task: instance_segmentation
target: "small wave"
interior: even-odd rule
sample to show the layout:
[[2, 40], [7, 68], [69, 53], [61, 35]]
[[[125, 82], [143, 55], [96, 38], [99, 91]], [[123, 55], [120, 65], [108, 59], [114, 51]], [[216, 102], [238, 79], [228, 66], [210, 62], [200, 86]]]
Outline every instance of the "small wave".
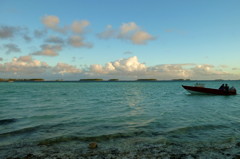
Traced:
[[125, 133], [120, 133], [104, 135], [96, 136], [87, 136], [83, 137], [75, 136], [63, 136], [52, 138], [46, 139], [39, 142], [38, 145], [52, 145], [57, 144], [63, 142], [79, 141], [86, 142], [94, 141], [95, 142], [107, 141], [110, 140], [117, 139], [122, 138], [120, 139], [126, 138], [124, 139], [129, 138], [134, 136], [138, 136], [146, 134], [144, 131], [137, 131], [139, 132]]
[[38, 145], [41, 145], [39, 146], [44, 145], [52, 145], [63, 142], [66, 142], [78, 140], [80, 139], [78, 137], [70, 136], [60, 136], [62, 137], [58, 137], [46, 139], [39, 142]]
[[17, 119], [13, 118], [9, 119], [6, 119], [0, 120], [0, 125], [4, 125], [12, 123], [17, 121]]
[[221, 125], [198, 125], [196, 126], [191, 126], [178, 128], [173, 130], [167, 131], [167, 133], [182, 133], [190, 131], [198, 131], [209, 130], [220, 129], [224, 128], [228, 128], [227, 126]]
[[37, 115], [31, 116], [28, 118], [33, 119], [46, 119], [44, 120], [49, 119], [59, 116], [56, 114], [48, 114], [46, 115]]
[[33, 127], [29, 127], [17, 130], [4, 133], [0, 134], [0, 137], [4, 136], [13, 135], [17, 135], [26, 133], [33, 132], [39, 129], [40, 129], [41, 126], [35, 126]]

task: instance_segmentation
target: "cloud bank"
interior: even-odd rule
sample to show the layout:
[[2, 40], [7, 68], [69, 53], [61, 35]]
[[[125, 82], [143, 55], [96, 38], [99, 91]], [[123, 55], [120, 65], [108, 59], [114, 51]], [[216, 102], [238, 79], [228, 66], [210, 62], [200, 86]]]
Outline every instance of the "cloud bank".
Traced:
[[41, 74], [45, 72], [50, 66], [47, 63], [32, 59], [32, 57], [30, 56], [22, 56], [18, 58], [13, 58], [11, 62], [7, 62], [5, 63], [0, 65], [0, 72], [5, 74], [5, 75], [13, 77], [17, 75], [20, 76], [26, 76], [34, 74]]
[[133, 80], [141, 78], [154, 78], [160, 80], [183, 79], [200, 79], [204, 80], [215, 79], [240, 79], [240, 75], [228, 73], [220, 66], [216, 66], [205, 64], [200, 65], [198, 64], [164, 64], [153, 66], [148, 66], [144, 63], [139, 62], [138, 58], [135, 56], [123, 59], [116, 60], [111, 62], [108, 62], [104, 65], [97, 64], [93, 64], [87, 67], [83, 68], [79, 68], [73, 65], [62, 62], [57, 63], [55, 66], [51, 66], [45, 62], [33, 59], [32, 56], [21, 56], [17, 58], [13, 58], [11, 62], [2, 63], [4, 62], [0, 60], [0, 72], [7, 77], [13, 78], [40, 77], [38, 78], [53, 79], [61, 77], [62, 79], [78, 80], [81, 78], [101, 78], [105, 79], [118, 78], [122, 80]]

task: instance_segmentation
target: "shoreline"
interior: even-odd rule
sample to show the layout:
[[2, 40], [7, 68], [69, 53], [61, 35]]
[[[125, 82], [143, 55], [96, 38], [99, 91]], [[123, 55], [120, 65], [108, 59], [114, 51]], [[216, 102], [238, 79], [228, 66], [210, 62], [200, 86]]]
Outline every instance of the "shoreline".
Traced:
[[58, 83], [67, 82], [71, 82], [84, 83], [89, 82], [87, 83], [96, 82], [100, 82], [98, 83], [105, 82], [111, 82], [109, 83], [115, 82], [113, 83], [122, 82], [219, 82], [236, 81], [240, 81], [240, 80], [10, 80], [12, 81], [4, 80], [0, 80], [0, 83], [5, 83], [9, 82], [7, 83], [20, 82], [39, 82], [37, 83], [46, 82], [60, 82]]
[[[53, 147], [45, 145], [46, 146], [40, 146], [34, 153], [34, 147], [25, 148], [24, 147], [22, 151], [18, 149], [13, 152], [11, 157], [11, 152], [6, 153], [9, 154], [1, 157], [8, 159], [37, 159], [54, 158], [63, 159], [67, 158], [72, 159], [79, 158], [83, 159], [85, 158], [106, 159], [115, 158], [119, 159], [124, 158], [129, 158], [133, 159], [142, 158], [161, 158], [172, 159], [172, 158], [176, 159], [180, 158], [184, 159], [203, 158], [227, 158], [240, 159], [240, 154], [239, 150], [240, 146], [240, 142], [235, 145], [219, 145], [214, 147], [214, 145], [202, 145], [194, 148], [191, 144], [180, 144], [172, 143], [168, 145], [158, 144], [145, 144], [140, 146], [138, 145], [130, 150], [120, 149], [116, 147], [112, 147], [107, 149], [102, 147], [100, 143], [99, 148], [92, 149], [88, 148], [74, 147], [74, 145], [58, 145]], [[21, 152], [24, 151], [24, 153], [15, 153], [17, 152]]]

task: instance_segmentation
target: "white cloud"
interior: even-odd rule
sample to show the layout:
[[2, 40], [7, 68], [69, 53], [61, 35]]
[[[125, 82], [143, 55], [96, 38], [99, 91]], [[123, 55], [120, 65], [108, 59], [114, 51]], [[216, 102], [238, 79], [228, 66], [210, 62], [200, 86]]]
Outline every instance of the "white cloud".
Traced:
[[44, 37], [47, 33], [48, 32], [47, 29], [44, 29], [40, 30], [36, 30], [34, 31], [34, 35], [36, 38], [40, 38]]
[[94, 64], [90, 66], [90, 71], [95, 73], [104, 74], [108, 73], [109, 72], [105, 72], [103, 66], [99, 64]]
[[51, 57], [55, 56], [58, 56], [58, 52], [62, 50], [62, 46], [60, 45], [55, 45], [43, 44], [45, 45], [41, 45], [41, 50], [33, 53], [31, 55], [47, 56], [53, 56]]
[[7, 51], [5, 52], [8, 54], [15, 52], [21, 52], [21, 50], [16, 44], [10, 43], [9, 44], [5, 44], [4, 47]]
[[25, 34], [24, 36], [23, 34], [23, 39], [27, 42], [31, 42], [32, 40], [32, 39], [29, 35]]
[[219, 79], [228, 79], [228, 75], [230, 78], [231, 74], [229, 73], [228, 73], [225, 71], [221, 69], [221, 65], [220, 67], [217, 67], [212, 65], [206, 64], [202, 64], [204, 65], [195, 65], [195, 67], [191, 68], [192, 74], [192, 76], [196, 78], [196, 79], [200, 78], [201, 80], [201, 78], [206, 79], [210, 79], [214, 78]]
[[56, 16], [52, 15], [47, 15], [42, 18], [42, 22], [44, 25], [44, 26], [57, 32], [64, 33], [69, 32], [67, 31], [72, 31], [73, 33], [80, 34], [84, 33], [87, 26], [88, 27], [90, 24], [90, 22], [86, 20], [76, 21], [75, 21], [70, 25], [62, 27], [59, 26], [60, 22], [60, 18]]
[[128, 53], [129, 55], [134, 53], [130, 51], [126, 51], [123, 53], [127, 55]]
[[240, 76], [236, 74], [228, 73], [220, 68], [222, 67], [220, 65], [219, 67], [215, 66], [206, 64], [201, 65], [195, 64], [165, 64], [153, 66], [148, 66], [143, 63], [139, 62], [137, 57], [133, 56], [125, 59], [117, 60], [113, 62], [109, 62], [104, 65], [95, 64], [90, 66], [90, 68], [87, 74], [92, 75], [98, 76], [98, 77], [127, 79], [146, 78], [155, 78], [160, 80], [183, 79], [210, 79], [238, 79]]
[[59, 26], [58, 25], [60, 22], [59, 18], [57, 16], [47, 15], [48, 16], [44, 16], [42, 19], [42, 23], [48, 28], [50, 28], [54, 30], [57, 30]]
[[154, 37], [148, 33], [142, 30], [141, 29], [138, 25], [133, 22], [128, 23], [122, 24], [121, 29], [120, 27], [120, 32], [118, 36], [118, 38], [123, 39], [130, 40], [132, 43], [137, 44], [145, 44], [150, 40], [154, 40]]
[[59, 26], [60, 20], [57, 16], [49, 15], [47, 15], [42, 18], [42, 22], [45, 26], [46, 27], [58, 32], [63, 33], [65, 33], [67, 31], [67, 27], [61, 27]]
[[18, 62], [22, 62], [31, 63], [33, 61], [31, 56], [21, 56], [18, 58], [17, 59]]
[[122, 24], [121, 28], [120, 26], [120, 31], [119, 35], [120, 37], [123, 36], [123, 37], [127, 35], [129, 33], [134, 32], [138, 30], [140, 30], [140, 29], [134, 22], [131, 22], [127, 23]]
[[148, 68], [147, 73], [153, 77], [160, 79], [179, 79], [177, 78], [184, 79], [191, 79], [200, 80], [219, 79], [229, 79], [230, 77], [235, 79], [238, 78], [236, 74], [227, 73], [227, 72], [223, 70], [218, 67], [212, 65], [206, 64], [201, 65], [195, 64], [162, 64], [164, 65], [159, 65], [151, 67]]
[[153, 40], [154, 39], [151, 35], [146, 32], [142, 31], [138, 31], [134, 33], [131, 38], [133, 39], [131, 39], [134, 44], [147, 44], [145, 43], [149, 40]]
[[49, 66], [47, 63], [32, 59], [32, 57], [30, 56], [22, 56], [18, 58], [13, 58], [11, 62], [9, 62], [5, 63], [0, 66], [0, 70], [1, 72], [24, 75], [35, 74], [44, 73]]
[[4, 26], [0, 26], [0, 39], [6, 39], [14, 37], [15, 35], [20, 29], [19, 27]]
[[42, 21], [45, 26], [53, 29], [56, 28], [60, 21], [58, 17], [57, 16], [53, 16], [49, 15], [48, 16], [44, 16], [42, 19]]
[[81, 69], [79, 69], [74, 66], [64, 63], [59, 63], [54, 67], [53, 68], [53, 73], [55, 73], [62, 74], [62, 75], [67, 73], [68, 74], [74, 74], [82, 72]]
[[109, 26], [106, 26], [105, 32], [104, 30], [102, 33], [97, 34], [98, 37], [103, 39], [116, 38], [118, 33], [116, 33], [118, 32], [114, 30], [111, 25], [107, 25]]
[[163, 65], [151, 66], [153, 67], [148, 67], [147, 74], [154, 78], [162, 79], [166, 80], [169, 79], [173, 79], [184, 78], [182, 79], [190, 78], [191, 76], [191, 70], [188, 69], [189, 66], [190, 68], [195, 64], [161, 64]]
[[[41, 21], [45, 28], [43, 29], [34, 30], [33, 32], [33, 36], [37, 38], [45, 38], [49, 33], [48, 31], [49, 29], [55, 32], [62, 33], [64, 33], [64, 38], [60, 36], [52, 35], [45, 39], [44, 42], [49, 44], [40, 45], [41, 49], [41, 50], [38, 51], [31, 54], [32, 55], [54, 56], [58, 56], [59, 51], [61, 51], [63, 46], [66, 46], [63, 44], [70, 44], [70, 46], [81, 48], [81, 47], [85, 47], [89, 48], [93, 47], [93, 44], [85, 41], [85, 39], [82, 35], [86, 32], [86, 28], [90, 25], [90, 22], [86, 20], [78, 21], [74, 21], [71, 25], [61, 26], [60, 25], [60, 18], [57, 16], [51, 15], [47, 15], [43, 17], [42, 17]], [[22, 38], [27, 42], [31, 42], [32, 38], [28, 28], [23, 27], [19, 27], [3, 26], [0, 25], [0, 39], [6, 40], [18, 38]], [[21, 52], [21, 48], [20, 48], [15, 44], [5, 44], [2, 49], [6, 49], [6, 53]]]
[[137, 24], [133, 22], [128, 22], [130, 23], [125, 23], [120, 26], [120, 29], [116, 30], [113, 29], [111, 25], [108, 25], [105, 30], [104, 32], [98, 34], [98, 37], [104, 39], [114, 38], [119, 39], [125, 40], [129, 41], [134, 44], [140, 44], [138, 45], [146, 44], [149, 40], [153, 40], [156, 38], [152, 36], [152, 35], [147, 32], [142, 30]]
[[71, 26], [72, 31], [75, 33], [84, 33], [86, 27], [90, 25], [90, 22], [86, 20], [81, 20], [83, 21], [74, 21]]
[[33, 39], [27, 34], [29, 34], [28, 31], [28, 29], [24, 27], [3, 26], [4, 25], [0, 26], [0, 39], [10, 39], [20, 36], [18, 37], [22, 37], [26, 42], [29, 42]]
[[91, 48], [92, 46], [92, 44], [90, 43], [85, 42], [84, 40], [85, 39], [80, 36], [78, 36], [74, 35], [76, 36], [71, 36], [68, 40], [68, 42], [71, 46], [76, 47], [84, 47]]
[[125, 59], [121, 59], [113, 62], [111, 62], [108, 63], [104, 66], [98, 64], [95, 64], [90, 66], [90, 71], [95, 73], [102, 74], [135, 74], [141, 72], [145, 72], [147, 67], [146, 68], [145, 64], [138, 62], [138, 58], [135, 56]]
[[65, 76], [63, 75], [72, 74], [77, 74], [82, 72], [81, 69], [77, 68], [74, 66], [64, 63], [59, 63], [55, 66], [51, 66], [44, 62], [37, 60], [33, 59], [32, 56], [22, 56], [17, 58], [13, 58], [12, 61], [1, 64], [0, 65], [0, 72], [5, 76], [4, 78], [8, 77], [11, 78], [30, 78], [34, 77], [43, 78], [56, 77], [60, 77], [56, 75], [58, 75]]
[[75, 66], [65, 63], [61, 63], [61, 62], [54, 66], [51, 66], [45, 62], [33, 59], [32, 56], [22, 56], [17, 58], [13, 58], [12, 61], [0, 64], [0, 72], [4, 75], [8, 75], [13, 78], [17, 75], [21, 76], [22, 78], [33, 77], [39, 77], [47, 79], [53, 79], [59, 78], [77, 80], [80, 78], [102, 78], [107, 79], [114, 78], [118, 78], [122, 80], [127, 79], [150, 78], [154, 78], [160, 80], [183, 79], [209, 80], [214, 79], [240, 79], [239, 69], [235, 69], [236, 73], [229, 73], [219, 68], [222, 66], [216, 66], [205, 64], [200, 65], [196, 64], [165, 64], [153, 66], [149, 66], [139, 61], [137, 57], [135, 56], [123, 59], [120, 59], [112, 62], [108, 62], [104, 65], [96, 64], [90, 65], [89, 67], [85, 67], [81, 69]]
[[[79, 48], [83, 47], [90, 48], [94, 46], [91, 43], [87, 42], [85, 42], [85, 40], [82, 34], [86, 32], [86, 28], [90, 25], [90, 22], [86, 20], [78, 21], [74, 21], [71, 25], [63, 27], [61, 27], [59, 26], [60, 20], [57, 16], [47, 15], [49, 16], [44, 16], [42, 19], [42, 23], [48, 28], [61, 33], [69, 33], [70, 31], [74, 34], [68, 34], [67, 42], [70, 46]], [[39, 55], [56, 56], [57, 54], [56, 50], [51, 48], [46, 50], [44, 47], [43, 50], [40, 52], [34, 53], [34, 55]], [[45, 42], [59, 44], [63, 44], [66, 42], [61, 38], [56, 36], [52, 36], [45, 40]], [[80, 35], [81, 33], [81, 37]]]
[[136, 56], [132, 56], [134, 57], [131, 57], [127, 59], [118, 60], [112, 63], [113, 65], [116, 69], [116, 70], [123, 71], [131, 72], [140, 71], [145, 71], [146, 69], [146, 65], [142, 63], [139, 62], [137, 57]]
[[232, 69], [232, 70], [237, 71], [238, 70], [239, 72], [240, 68], [235, 67], [233, 68]]
[[45, 42], [59, 44], [64, 44], [64, 40], [62, 38], [55, 36], [52, 36], [48, 37], [45, 41]]

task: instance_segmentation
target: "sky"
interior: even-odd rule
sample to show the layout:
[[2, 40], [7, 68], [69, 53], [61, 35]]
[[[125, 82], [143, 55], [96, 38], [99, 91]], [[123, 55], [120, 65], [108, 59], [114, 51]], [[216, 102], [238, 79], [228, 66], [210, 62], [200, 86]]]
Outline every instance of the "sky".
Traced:
[[201, 80], [228, 79], [233, 80], [240, 79], [240, 0], [234, 0], [113, 0], [46, 0], [0, 0], [0, 78], [42, 78], [50, 80], [62, 79], [67, 80], [77, 80], [87, 78], [97, 78], [108, 79], [117, 78], [121, 80], [131, 80], [147, 78], [154, 78], [160, 80], [183, 79]]

